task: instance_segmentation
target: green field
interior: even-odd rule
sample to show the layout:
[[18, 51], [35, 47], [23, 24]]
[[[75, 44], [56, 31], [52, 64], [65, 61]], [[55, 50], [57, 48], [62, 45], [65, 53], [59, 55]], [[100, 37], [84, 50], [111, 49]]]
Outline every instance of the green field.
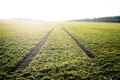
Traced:
[[[15, 80], [68, 80], [116, 80], [120, 79], [120, 24], [118, 23], [94, 23], [96, 22], [90, 23], [71, 22], [53, 23], [46, 22], [26, 23], [21, 23], [17, 22], [15, 23], [11, 22], [2, 23], [1, 21], [0, 26], [0, 80], [10, 80], [8, 79]], [[88, 54], [92, 55], [93, 57], [88, 56]]]

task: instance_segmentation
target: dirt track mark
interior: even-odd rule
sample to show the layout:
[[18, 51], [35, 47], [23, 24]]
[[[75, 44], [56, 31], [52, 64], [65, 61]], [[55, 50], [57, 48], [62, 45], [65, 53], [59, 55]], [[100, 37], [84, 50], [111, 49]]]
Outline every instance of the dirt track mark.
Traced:
[[55, 27], [53, 27], [40, 41], [37, 45], [36, 43], [36, 46], [29, 50], [31, 51], [25, 56], [23, 60], [18, 63], [14, 70], [18, 70], [25, 69], [30, 63], [33, 59], [34, 57], [39, 51], [42, 46], [48, 38], [50, 34], [53, 30]]
[[82, 44], [69, 33], [62, 25], [61, 26], [66, 33], [74, 40], [79, 47], [80, 48], [85, 52], [88, 57], [93, 58], [95, 57], [82, 45]]

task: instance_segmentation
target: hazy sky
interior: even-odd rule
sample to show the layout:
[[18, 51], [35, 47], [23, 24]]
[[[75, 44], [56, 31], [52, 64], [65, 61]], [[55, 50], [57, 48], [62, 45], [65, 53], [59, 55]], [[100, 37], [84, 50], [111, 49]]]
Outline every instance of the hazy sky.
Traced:
[[25, 18], [45, 20], [52, 21], [58, 21], [75, 19], [88, 18], [98, 17], [107, 16], [111, 16], [120, 15], [120, 0], [0, 0], [0, 19], [20, 18]]

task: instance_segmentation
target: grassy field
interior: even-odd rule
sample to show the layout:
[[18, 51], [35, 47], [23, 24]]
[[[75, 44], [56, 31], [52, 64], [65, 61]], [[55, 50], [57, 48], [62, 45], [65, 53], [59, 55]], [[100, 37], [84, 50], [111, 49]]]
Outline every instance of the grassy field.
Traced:
[[[120, 24], [118, 23], [82, 23], [74, 22], [52, 23], [46, 23], [43, 22], [39, 23], [0, 23], [0, 79], [9, 79], [30, 80], [34, 80], [38, 79], [43, 80], [116, 80], [120, 79]], [[39, 50], [36, 55], [31, 58], [32, 57], [27, 57], [28, 55], [34, 53], [37, 47], [35, 46], [41, 46]], [[86, 50], [88, 50], [93, 56], [94, 54], [94, 58], [90, 58], [81, 46]], [[19, 69], [18, 70], [17, 65], [21, 65], [21, 63], [27, 64], [28, 65], [24, 67], [26, 68]], [[44, 41], [44, 38], [48, 32], [48, 39], [47, 36]], [[53, 27], [55, 27], [50, 33], [49, 32]], [[25, 63], [29, 61], [31, 62], [29, 63]], [[39, 44], [37, 43], [43, 43], [41, 44], [37, 45]], [[75, 38], [76, 40], [72, 39]], [[81, 45], [80, 47], [79, 44]], [[32, 48], [32, 53], [31, 51]]]
[[120, 57], [120, 24], [112, 23], [66, 23], [62, 25], [66, 30], [78, 40], [81, 44], [95, 56], [94, 61], [95, 59], [95, 64], [98, 66], [94, 66], [99, 68], [99, 70], [97, 72], [96, 77], [99, 76], [97, 77], [101, 76], [101, 80], [102, 78], [105, 79], [115, 79], [115, 80], [120, 78], [119, 75], [120, 77], [120, 59], [119, 61]]
[[22, 61], [26, 54], [28, 54], [31, 48], [35, 46], [39, 41], [53, 26], [53, 24], [39, 23], [28, 23], [30, 24], [26, 23], [1, 23], [0, 26], [0, 76], [5, 76], [9, 73], [12, 72], [12, 71], [20, 61]]

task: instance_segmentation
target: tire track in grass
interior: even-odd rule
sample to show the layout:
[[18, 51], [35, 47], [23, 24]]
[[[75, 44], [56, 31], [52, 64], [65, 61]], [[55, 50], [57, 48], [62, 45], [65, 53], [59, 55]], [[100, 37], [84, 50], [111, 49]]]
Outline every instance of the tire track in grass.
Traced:
[[88, 57], [93, 58], [95, 57], [82, 45], [76, 38], [73, 37], [61, 24], [61, 26], [66, 33], [72, 38], [79, 47], [80, 48], [85, 52]]
[[16, 70], [20, 70], [24, 69], [28, 66], [35, 56], [39, 51], [45, 42], [48, 38], [49, 36], [56, 26], [55, 24], [55, 27], [54, 27], [42, 38], [38, 44], [36, 44], [36, 46], [29, 50], [31, 51], [23, 58], [23, 60], [18, 63], [13, 72]]

